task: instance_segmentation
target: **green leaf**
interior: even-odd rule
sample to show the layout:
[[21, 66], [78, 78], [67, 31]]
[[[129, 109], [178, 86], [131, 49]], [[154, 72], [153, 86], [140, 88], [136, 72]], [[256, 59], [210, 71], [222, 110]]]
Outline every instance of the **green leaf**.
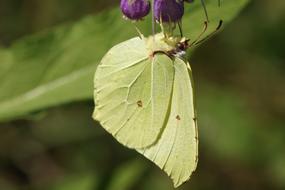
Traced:
[[[117, 43], [136, 35], [134, 27], [131, 23], [123, 20], [119, 9], [114, 9], [110, 11], [106, 11], [94, 16], [87, 17], [77, 23], [70, 25], [61, 26], [34, 36], [28, 37], [17, 42], [8, 49], [0, 49], [0, 120], [7, 120], [17, 118], [26, 114], [49, 107], [59, 105], [64, 103], [92, 98], [93, 88], [93, 75], [97, 65], [108, 49]], [[211, 23], [209, 27], [208, 33], [216, 27], [219, 19], [223, 19], [227, 23], [234, 18], [237, 14], [246, 4], [249, 0], [229, 0], [222, 1], [222, 5], [219, 9], [215, 0], [207, 2], [207, 6]], [[193, 39], [202, 31], [205, 18], [203, 10], [198, 1], [194, 3], [187, 5], [186, 12], [184, 19], [184, 35]], [[151, 30], [150, 17], [144, 22], [139, 25], [144, 34], [149, 34]]]

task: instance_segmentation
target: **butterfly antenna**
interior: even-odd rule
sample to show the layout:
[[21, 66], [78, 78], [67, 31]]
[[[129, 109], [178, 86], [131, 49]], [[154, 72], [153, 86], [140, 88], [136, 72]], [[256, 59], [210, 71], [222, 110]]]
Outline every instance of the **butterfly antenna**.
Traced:
[[211, 37], [217, 33], [221, 28], [223, 24], [223, 20], [220, 20], [218, 25], [214, 31], [210, 34], [206, 36], [206, 37], [201, 40], [195, 42], [194, 45], [197, 45], [203, 42]]
[[207, 23], [208, 21], [209, 23], [209, 19], [207, 10], [206, 5], [204, 0], [201, 0], [201, 3], [203, 7], [205, 14]]
[[204, 23], [204, 27], [202, 31], [194, 41], [189, 45], [187, 46], [190, 47], [196, 44], [207, 30], [208, 26], [208, 22], [206, 20]]

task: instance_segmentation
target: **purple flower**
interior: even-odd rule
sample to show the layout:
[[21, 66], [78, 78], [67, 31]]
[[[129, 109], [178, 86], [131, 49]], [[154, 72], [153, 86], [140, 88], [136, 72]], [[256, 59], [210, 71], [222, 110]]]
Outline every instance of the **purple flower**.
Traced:
[[154, 0], [154, 14], [155, 18], [158, 22], [162, 21], [163, 22], [176, 22], [180, 21], [184, 13], [184, 1], [182, 0]]
[[149, 14], [151, 6], [150, 5], [150, 1], [148, 0], [121, 0], [120, 7], [123, 14], [128, 18], [132, 20], [139, 20], [143, 18], [144, 17]]

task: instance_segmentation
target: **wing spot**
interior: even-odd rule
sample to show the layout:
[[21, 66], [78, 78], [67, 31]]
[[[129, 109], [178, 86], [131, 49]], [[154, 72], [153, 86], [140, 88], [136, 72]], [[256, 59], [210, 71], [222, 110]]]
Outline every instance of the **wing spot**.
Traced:
[[196, 123], [197, 119], [196, 117], [195, 117], [193, 117], [193, 121], [195, 121]]
[[176, 117], [176, 120], [181, 120], [181, 118], [178, 114]]
[[195, 159], [195, 163], [198, 163], [198, 156], [196, 156]]
[[143, 107], [143, 102], [140, 100], [138, 101], [137, 102], [138, 107]]

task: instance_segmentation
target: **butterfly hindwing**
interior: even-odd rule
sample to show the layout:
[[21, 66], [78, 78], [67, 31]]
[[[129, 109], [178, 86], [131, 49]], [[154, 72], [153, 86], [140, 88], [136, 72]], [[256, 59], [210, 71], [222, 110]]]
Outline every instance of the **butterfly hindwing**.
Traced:
[[94, 81], [95, 85], [94, 95], [95, 101], [95, 110], [93, 114], [93, 118], [99, 121], [103, 127], [117, 139], [122, 144], [130, 148], [143, 148], [151, 145], [156, 142], [164, 127], [166, 117], [169, 107], [173, 84], [174, 69], [172, 61], [166, 55], [150, 56], [143, 40], [139, 38], [135, 38], [126, 41], [115, 46], [106, 54], [97, 68]]

